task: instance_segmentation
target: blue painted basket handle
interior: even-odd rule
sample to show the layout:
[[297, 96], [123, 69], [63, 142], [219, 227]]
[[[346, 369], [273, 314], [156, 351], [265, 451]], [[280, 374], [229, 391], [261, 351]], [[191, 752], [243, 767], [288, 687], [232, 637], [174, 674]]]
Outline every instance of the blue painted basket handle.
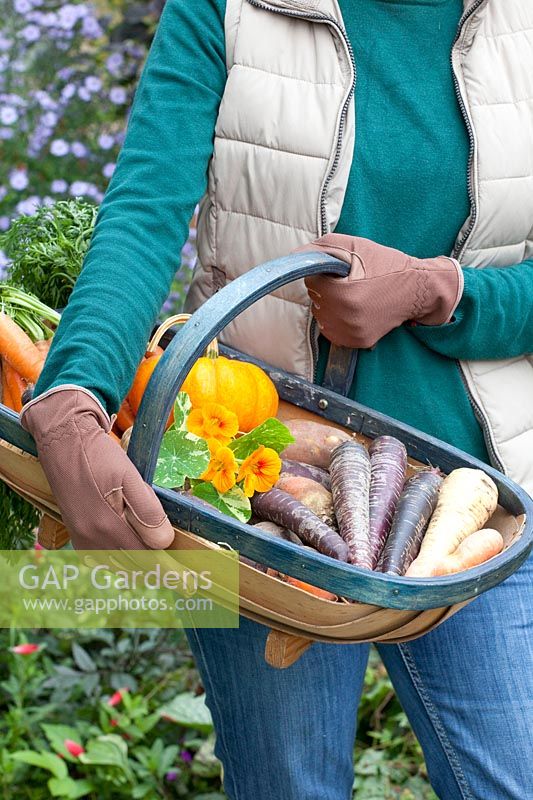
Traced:
[[[211, 340], [218, 335], [223, 328], [257, 300], [293, 281], [316, 274], [325, 273], [346, 277], [350, 268], [346, 263], [320, 253], [302, 253], [288, 256], [262, 264], [234, 280], [206, 301], [187, 323], [179, 329], [167, 347], [156, 368], [145, 391], [133, 429], [127, 453], [145, 480], [152, 483], [161, 441], [167, 420], [178, 391], [196, 360], [200, 357]], [[328, 388], [346, 388], [346, 377], [353, 369], [351, 351], [332, 347], [327, 372]]]

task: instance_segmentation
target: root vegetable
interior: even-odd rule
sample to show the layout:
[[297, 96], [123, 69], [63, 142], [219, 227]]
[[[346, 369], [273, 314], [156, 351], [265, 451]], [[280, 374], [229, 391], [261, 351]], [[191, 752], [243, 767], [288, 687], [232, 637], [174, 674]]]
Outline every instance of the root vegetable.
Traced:
[[371, 468], [369, 454], [364, 446], [352, 440], [342, 444], [334, 450], [331, 457], [330, 468], [334, 508], [341, 536], [348, 546], [350, 554], [350, 562], [357, 566], [372, 570], [372, 563], [369, 536], [369, 497]]
[[349, 554], [348, 547], [339, 535], [325, 524], [308, 508], [285, 492], [275, 488], [267, 492], [255, 494], [251, 500], [253, 512], [261, 519], [271, 521], [296, 533], [302, 541], [310, 545], [320, 552], [341, 561], [348, 561]]
[[353, 437], [341, 430], [308, 420], [294, 419], [283, 422], [289, 429], [294, 438], [295, 442], [287, 447], [282, 454], [282, 458], [305, 463], [327, 469], [329, 465], [331, 454], [335, 448], [345, 441], [353, 441]]
[[287, 475], [282, 474], [274, 487], [286, 492], [309, 508], [324, 522], [331, 527], [336, 528], [335, 514], [333, 508], [332, 494], [320, 484], [309, 478]]
[[9, 388], [9, 393], [11, 398], [13, 411], [14, 410], [20, 413], [22, 409], [22, 397], [27, 387], [27, 383], [9, 363], [3, 360], [2, 369], [5, 376], [5, 380]]
[[407, 463], [407, 454], [404, 444], [394, 437], [384, 435], [373, 440], [369, 447], [369, 452], [371, 464], [371, 472], [369, 506], [369, 534], [372, 569], [377, 565], [391, 527], [393, 516], [405, 482]]
[[331, 481], [328, 471], [325, 469], [300, 462], [294, 461], [287, 459], [282, 459], [282, 475], [287, 474], [295, 476], [303, 477], [312, 479], [324, 486], [329, 491], [331, 488]]
[[435, 470], [420, 470], [407, 481], [399, 499], [393, 519], [390, 532], [388, 537], [377, 569], [384, 573], [403, 575], [418, 554], [428, 523], [437, 504], [440, 488], [443, 482], [442, 478]]
[[323, 589], [287, 575], [283, 575], [283, 580], [290, 585], [300, 589], [322, 599], [336, 602], [338, 599], [336, 595]]
[[290, 541], [301, 546], [303, 544], [301, 540], [294, 532], [280, 526], [270, 521], [263, 521], [261, 522], [255, 523], [253, 527], [256, 527], [270, 534], [276, 538], [282, 539], [286, 541]]
[[460, 468], [451, 472], [445, 479], [442, 486], [435, 511], [431, 519], [417, 558], [417, 568], [424, 571], [431, 570], [432, 565], [454, 552], [467, 536], [483, 528], [496, 509], [498, 500], [498, 490], [493, 480], [482, 470], [467, 468]]
[[9, 364], [27, 381], [36, 383], [42, 369], [44, 361], [44, 356], [36, 347], [30, 338], [15, 321], [4, 312], [0, 310], [0, 353]]
[[445, 575], [460, 572], [481, 564], [500, 553], [504, 546], [504, 541], [500, 532], [494, 529], [487, 528], [472, 533], [464, 539], [455, 551], [429, 567], [427, 560], [418, 564], [416, 559], [406, 573], [406, 577], [429, 577]]

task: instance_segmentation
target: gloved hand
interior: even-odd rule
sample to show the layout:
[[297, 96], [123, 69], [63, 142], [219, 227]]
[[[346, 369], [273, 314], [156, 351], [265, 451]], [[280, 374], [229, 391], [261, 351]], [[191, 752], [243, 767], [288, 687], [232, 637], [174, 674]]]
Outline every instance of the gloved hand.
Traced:
[[416, 259], [397, 250], [380, 245], [368, 239], [337, 234], [327, 234], [294, 252], [314, 251], [323, 252], [351, 264], [349, 277], [341, 278], [319, 275], [306, 278], [305, 282], [313, 304], [312, 311], [324, 336], [334, 344], [355, 348], [370, 348], [393, 329], [410, 320], [427, 325], [440, 325], [450, 321], [463, 293], [464, 282], [462, 270], [457, 261], [445, 256], [429, 259]]
[[158, 499], [150, 486], [144, 482], [133, 464], [121, 447], [107, 433], [111, 427], [111, 421], [101, 405], [89, 391], [73, 385], [64, 385], [52, 389], [25, 405], [21, 413], [21, 426], [32, 434], [35, 440], [40, 461], [58, 504], [65, 525], [76, 549], [162, 549], [168, 547], [174, 539], [173, 529]]

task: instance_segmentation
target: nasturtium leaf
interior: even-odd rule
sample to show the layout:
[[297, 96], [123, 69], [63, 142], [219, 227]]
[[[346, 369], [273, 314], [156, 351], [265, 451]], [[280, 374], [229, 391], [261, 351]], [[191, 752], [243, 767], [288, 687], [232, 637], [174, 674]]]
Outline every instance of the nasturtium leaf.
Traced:
[[280, 453], [290, 444], [294, 442], [294, 439], [287, 427], [276, 418], [270, 418], [245, 435], [233, 441], [229, 446], [237, 459], [245, 459], [255, 451], [259, 446], [263, 445]]
[[186, 425], [187, 419], [192, 408], [192, 404], [189, 395], [185, 392], [179, 392], [174, 403], [173, 414], [174, 417], [173, 428], [179, 431], [187, 430]]
[[210, 460], [209, 448], [205, 440], [185, 431], [170, 429], [164, 434], [160, 450], [154, 477], [154, 483], [163, 488], [182, 488], [186, 478], [199, 478], [206, 469]]
[[193, 495], [209, 503], [223, 513], [245, 523], [251, 518], [251, 507], [249, 498], [246, 496], [240, 487], [236, 486], [222, 495], [211, 483], [204, 482], [196, 485], [193, 489]]

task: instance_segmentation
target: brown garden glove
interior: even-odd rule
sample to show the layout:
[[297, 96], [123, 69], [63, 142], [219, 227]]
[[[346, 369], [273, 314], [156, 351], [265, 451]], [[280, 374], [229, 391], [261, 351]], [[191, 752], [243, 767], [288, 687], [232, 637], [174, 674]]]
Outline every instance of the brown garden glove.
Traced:
[[341, 278], [319, 275], [306, 278], [305, 283], [313, 303], [312, 310], [322, 332], [333, 344], [356, 348], [370, 348], [393, 329], [410, 320], [427, 325], [440, 325], [450, 321], [462, 296], [464, 283], [462, 269], [456, 260], [445, 256], [429, 259], [418, 259], [363, 238], [329, 233], [294, 252], [316, 251], [325, 253], [351, 264], [349, 277]]
[[158, 499], [150, 486], [144, 482], [134, 465], [117, 442], [108, 435], [111, 425], [109, 417], [95, 397], [88, 390], [72, 385], [64, 385], [52, 389], [25, 405], [21, 413], [21, 425], [34, 436], [39, 459], [58, 504], [65, 525], [76, 549], [164, 549], [174, 541], [173, 529]]

